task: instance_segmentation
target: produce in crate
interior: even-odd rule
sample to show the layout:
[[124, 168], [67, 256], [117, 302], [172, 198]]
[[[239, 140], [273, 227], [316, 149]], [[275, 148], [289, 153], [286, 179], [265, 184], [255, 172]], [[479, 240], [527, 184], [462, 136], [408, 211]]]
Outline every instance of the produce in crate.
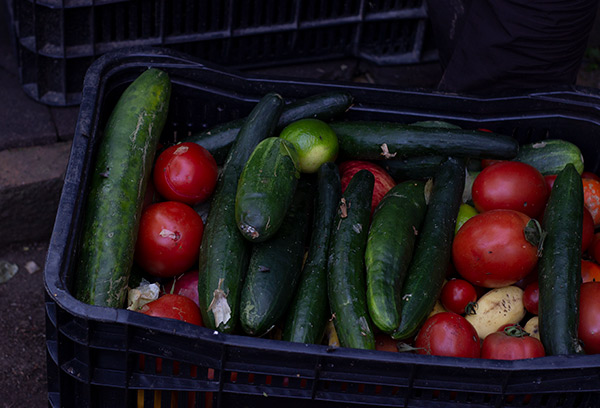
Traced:
[[480, 358], [480, 340], [473, 326], [462, 316], [458, 314], [450, 312], [442, 312], [428, 318], [420, 328], [415, 339], [415, 347], [418, 354], [471, 358]]
[[300, 171], [304, 173], [316, 173], [322, 164], [326, 162], [334, 162], [338, 154], [339, 146], [337, 137], [328, 124], [323, 121], [312, 118], [308, 118], [293, 122], [282, 130], [280, 134], [281, 138], [292, 143], [298, 153]]
[[484, 340], [489, 334], [495, 332], [502, 327], [508, 324], [517, 324], [525, 317], [526, 311], [523, 302], [523, 290], [516, 286], [505, 286], [498, 288], [492, 289], [479, 298], [474, 308], [475, 314], [467, 314], [466, 318], [473, 326], [476, 330], [480, 339]]
[[544, 175], [554, 175], [561, 171], [567, 163], [571, 163], [579, 174], [582, 174], [584, 167], [584, 163], [582, 154], [579, 148], [574, 144], [565, 140], [552, 139], [548, 139], [542, 141], [524, 144], [520, 146], [518, 153], [514, 160], [531, 165], [537, 169]]
[[225, 332], [232, 332], [237, 324], [239, 309], [239, 297], [249, 258], [249, 243], [239, 232], [235, 214], [235, 199], [237, 191], [238, 180], [251, 153], [261, 140], [273, 134], [283, 106], [282, 97], [276, 94], [267, 94], [259, 101], [245, 121], [234, 144], [231, 149], [218, 180], [216, 189], [213, 195], [200, 250], [199, 261], [199, 301], [204, 323], [208, 327]]
[[485, 338], [482, 344], [481, 354], [481, 358], [504, 360], [517, 360], [521, 359], [541, 357], [545, 356], [545, 350], [540, 340], [529, 335], [524, 329], [517, 325], [508, 325], [500, 330], [490, 334]]
[[388, 191], [396, 185], [396, 183], [392, 177], [382, 168], [380, 166], [369, 161], [361, 160], [348, 160], [340, 163], [339, 168], [341, 176], [341, 182], [342, 192], [344, 192], [353, 176], [359, 171], [364, 169], [372, 173], [375, 178], [375, 183], [374, 183], [371, 207], [371, 213], [373, 213], [378, 204]]
[[75, 294], [80, 301], [98, 306], [123, 307], [127, 292], [128, 280], [133, 261], [135, 243], [147, 184], [150, 179], [154, 155], [167, 115], [171, 91], [171, 82], [166, 72], [152, 68], [145, 71], [127, 87], [113, 109], [106, 125], [103, 138], [99, 142], [99, 148], [91, 176], [91, 187], [86, 201], [85, 216], [75, 283]]

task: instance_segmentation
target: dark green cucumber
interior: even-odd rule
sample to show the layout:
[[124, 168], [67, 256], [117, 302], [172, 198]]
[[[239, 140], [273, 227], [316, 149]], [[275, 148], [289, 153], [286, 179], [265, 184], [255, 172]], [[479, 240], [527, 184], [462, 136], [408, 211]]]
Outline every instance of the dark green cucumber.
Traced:
[[539, 279], [539, 323], [541, 340], [548, 355], [584, 353], [578, 341], [579, 293], [581, 282], [581, 244], [583, 216], [583, 189], [580, 175], [572, 164], [568, 164], [559, 173], [554, 183], [543, 219], [543, 229], [547, 233], [543, 242], [543, 251], [538, 265]]
[[258, 103], [248, 117], [229, 153], [228, 157], [220, 175], [213, 195], [200, 250], [199, 261], [199, 301], [204, 323], [207, 327], [225, 332], [232, 332], [238, 320], [239, 312], [239, 297], [249, 258], [248, 242], [239, 232], [235, 218], [235, 198], [237, 191], [238, 180], [245, 164], [252, 152], [261, 140], [272, 135], [283, 106], [283, 99], [278, 94], [267, 94]]
[[584, 167], [583, 157], [579, 147], [570, 142], [559, 139], [551, 139], [522, 145], [517, 156], [513, 159], [515, 160], [529, 164], [536, 168], [544, 175], [555, 175], [565, 167], [569, 162], [573, 165], [579, 174], [583, 173]]
[[328, 259], [328, 297], [336, 331], [342, 347], [366, 349], [374, 349], [375, 345], [374, 334], [368, 310], [366, 295], [365, 270], [364, 258], [371, 212], [371, 201], [374, 183], [374, 176], [368, 170], [360, 170], [351, 179], [340, 201], [339, 208], [332, 227], [332, 233]]
[[369, 231], [365, 256], [367, 292], [367, 301], [370, 315], [375, 325], [381, 330], [387, 333], [393, 332], [400, 324], [401, 290], [412, 256], [417, 234], [420, 229], [427, 207], [425, 193], [425, 181], [407, 181], [396, 185], [385, 195], [375, 210]]
[[287, 211], [292, 201], [300, 174], [299, 169], [298, 154], [292, 143], [278, 137], [269, 137], [260, 142], [253, 151], [244, 168], [238, 182], [235, 204], [235, 219], [240, 232], [247, 240], [255, 242], [262, 242], [272, 237], [278, 231], [284, 220]]
[[518, 142], [513, 137], [475, 130], [427, 127], [387, 122], [361, 121], [340, 121], [329, 124], [339, 138], [340, 152], [340, 157], [347, 159], [358, 159], [367, 160], [390, 159], [414, 156], [438, 155], [479, 158], [512, 159], [517, 155], [519, 147]]
[[416, 179], [420, 180], [430, 178], [434, 176], [440, 165], [446, 158], [446, 156], [436, 155], [427, 155], [425, 156], [418, 156], [394, 159], [392, 160], [378, 160], [374, 162], [383, 168], [396, 180], [412, 180]]
[[120, 308], [124, 306], [143, 201], [159, 138], [166, 120], [171, 90], [171, 81], [166, 73], [156, 69], [148, 69], [129, 85], [116, 104], [108, 120], [103, 137], [100, 143], [91, 179], [91, 185], [85, 210], [81, 249], [75, 287], [76, 297], [83, 302], [96, 305]]
[[340, 174], [335, 163], [327, 162], [320, 167], [317, 173], [317, 195], [307, 259], [303, 269], [299, 285], [285, 320], [282, 336], [283, 340], [288, 341], [315, 344], [321, 341], [329, 314], [327, 296], [327, 260], [331, 231], [331, 226], [337, 210], [341, 194]]
[[401, 293], [401, 309], [400, 326], [391, 334], [394, 339], [407, 339], [414, 335], [432, 310], [441, 291], [451, 257], [451, 252], [457, 215], [462, 200], [465, 178], [465, 165], [463, 159], [448, 158], [441, 166], [433, 180], [433, 187], [423, 225], [419, 233], [414, 252]]
[[[279, 119], [276, 132], [295, 121], [306, 118], [314, 118], [328, 121], [333, 118], [340, 115], [349, 109], [353, 101], [352, 97], [348, 92], [332, 91], [318, 94], [292, 102], [284, 106], [283, 111]], [[204, 147], [211, 152], [218, 164], [221, 164], [225, 159], [228, 152], [236, 138], [241, 127], [245, 119], [237, 119], [232, 121], [214, 126], [211, 129], [193, 134], [182, 141], [187, 142], [194, 142]]]
[[251, 256], [245, 281], [243, 285], [240, 302], [240, 321], [242, 329], [248, 334], [258, 336], [266, 334], [284, 314], [291, 301], [301, 274], [313, 203], [313, 193], [311, 184], [304, 178], [299, 184], [292, 204], [287, 212], [284, 222], [277, 234], [267, 241], [253, 245]]

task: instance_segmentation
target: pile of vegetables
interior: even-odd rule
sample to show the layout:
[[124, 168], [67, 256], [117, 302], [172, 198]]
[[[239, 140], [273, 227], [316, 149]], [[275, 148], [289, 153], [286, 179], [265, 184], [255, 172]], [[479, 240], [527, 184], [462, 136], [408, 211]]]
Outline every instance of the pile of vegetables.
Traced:
[[[86, 207], [75, 292], [78, 300], [99, 306], [124, 307], [154, 316], [173, 318], [228, 333], [275, 338], [287, 341], [474, 358], [513, 359], [600, 351], [599, 317], [600, 235], [600, 177], [584, 170], [582, 155], [576, 145], [564, 140], [550, 140], [520, 146], [514, 138], [482, 130], [468, 130], [440, 121], [406, 124], [344, 120], [343, 114], [354, 101], [345, 91], [321, 94], [287, 104], [279, 94], [266, 94], [247, 117], [192, 135], [172, 146], [158, 146], [168, 109], [170, 82], [165, 72], [150, 68], [128, 87], [110, 116], [95, 165]], [[307, 145], [298, 144], [307, 126], [327, 133], [327, 154], [313, 155]]]

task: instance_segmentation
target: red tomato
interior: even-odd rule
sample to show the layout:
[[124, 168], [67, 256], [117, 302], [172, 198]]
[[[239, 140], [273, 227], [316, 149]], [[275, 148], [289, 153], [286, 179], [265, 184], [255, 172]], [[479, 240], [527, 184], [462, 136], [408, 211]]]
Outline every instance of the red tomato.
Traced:
[[381, 351], [398, 352], [398, 340], [393, 339], [391, 336], [385, 333], [376, 333], [375, 336], [375, 349]]
[[199, 273], [197, 269], [194, 269], [174, 278], [164, 286], [164, 293], [172, 293], [182, 295], [187, 297], [194, 301], [199, 306], [198, 281], [198, 275]]
[[527, 334], [519, 325], [510, 325], [505, 327], [501, 330], [490, 334], [484, 339], [481, 351], [481, 358], [501, 360], [514, 360], [541, 357], [545, 356], [545, 350], [540, 340]]
[[523, 294], [523, 305], [527, 311], [533, 314], [538, 315], [539, 303], [539, 284], [536, 280], [525, 287]]
[[582, 283], [594, 281], [600, 282], [600, 265], [594, 262], [588, 260], [582, 259], [581, 263]]
[[584, 207], [583, 212], [583, 217], [582, 240], [582, 253], [584, 253], [590, 246], [593, 240], [595, 228], [594, 227], [594, 221], [592, 216], [588, 209]]
[[600, 262], [600, 232], [596, 233], [595, 233], [589, 248], [588, 247], [588, 252], [593, 259], [597, 262]]
[[535, 267], [538, 259], [537, 254], [538, 248], [527, 240], [524, 233], [526, 227], [531, 219], [525, 214], [512, 210], [490, 210], [476, 215], [468, 220], [461, 228], [455, 236], [452, 248], [453, 263], [459, 274], [473, 284], [489, 288], [495, 288], [511, 285], [527, 276]]
[[194, 205], [204, 201], [212, 194], [216, 185], [218, 173], [217, 163], [208, 150], [201, 146], [190, 142], [186, 142], [169, 147], [160, 154], [154, 165], [153, 180], [157, 191], [168, 200], [179, 201], [190, 205]]
[[477, 211], [482, 212], [497, 209], [509, 209], [519, 211], [531, 217], [537, 217], [544, 209], [549, 195], [549, 191], [543, 176], [536, 168], [528, 164], [514, 161], [504, 161], [485, 168], [478, 174], [473, 183], [472, 190], [472, 199]]
[[584, 179], [593, 179], [599, 181], [600, 181], [600, 176], [595, 173], [588, 171], [583, 171], [581, 177]]
[[389, 190], [396, 184], [393, 178], [381, 167], [373, 163], [366, 161], [352, 160], [343, 162], [339, 166], [341, 177], [341, 182], [342, 192], [345, 190], [352, 177], [360, 170], [367, 169], [375, 176], [375, 181], [372, 199], [372, 213], [377, 205]]
[[543, 177], [547, 185], [549, 191], [552, 189], [555, 179], [556, 181], [557, 175], [547, 175]]
[[600, 282], [586, 282], [581, 285], [580, 292], [579, 324], [578, 331], [579, 339], [582, 341], [584, 350], [588, 354], [596, 354], [600, 353]]
[[440, 312], [428, 318], [420, 329], [415, 340], [415, 345], [418, 354], [459, 357], [463, 357], [480, 358], [480, 340], [475, 329], [466, 318], [458, 314], [450, 312]]
[[482, 159], [481, 161], [481, 165], [482, 169], [490, 166], [497, 163], [505, 161], [506, 160], [496, 159]]
[[477, 292], [473, 285], [468, 281], [461, 279], [451, 279], [443, 287], [440, 296], [440, 301], [446, 310], [459, 314], [466, 314], [466, 308], [477, 300]]
[[204, 227], [201, 217], [189, 206], [183, 203], [172, 201], [167, 201], [150, 205], [142, 213], [134, 257], [136, 262], [149, 274], [160, 277], [172, 277], [180, 274], [190, 269], [197, 260]]
[[592, 179], [582, 179], [584, 194], [584, 203], [585, 207], [589, 210], [593, 218], [594, 222], [594, 226], [600, 226], [600, 181]]
[[157, 299], [144, 305], [140, 310], [141, 313], [152, 316], [174, 319], [201, 326], [203, 325], [203, 323], [200, 311], [198, 307], [192, 300], [185, 296], [174, 294], [165, 294]]

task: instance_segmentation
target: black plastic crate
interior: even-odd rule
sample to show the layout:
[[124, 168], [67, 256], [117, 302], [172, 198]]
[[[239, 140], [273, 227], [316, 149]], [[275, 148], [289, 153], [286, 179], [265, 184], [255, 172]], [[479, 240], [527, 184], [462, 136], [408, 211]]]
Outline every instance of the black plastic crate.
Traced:
[[84, 74], [93, 61], [103, 53], [130, 46], [158, 46], [172, 48], [223, 65], [242, 69], [267, 67], [351, 57], [381, 65], [399, 65], [435, 60], [437, 56], [423, 0], [256, 0], [246, 1], [224, 0], [5, 0], [11, 3], [21, 82], [26, 93], [38, 101], [51, 105], [74, 105], [80, 102]]
[[[532, 360], [504, 361], [427, 356], [309, 345], [220, 333], [180, 322], [154, 318], [130, 311], [92, 306], [79, 302], [69, 293], [72, 286], [91, 162], [107, 117], [124, 88], [151, 65], [169, 72], [173, 85], [169, 116], [163, 137], [172, 140], [200, 129], [246, 115], [266, 92], [278, 92], [288, 101], [333, 89], [346, 89], [354, 95], [356, 103], [347, 113], [349, 118], [409, 122], [439, 118], [469, 128], [483, 127], [516, 137], [521, 143], [560, 137], [580, 145], [589, 171], [600, 171], [600, 93], [596, 90], [571, 87], [521, 95], [481, 98], [343, 82], [295, 81], [240, 75], [165, 49], [132, 49], [106, 54], [91, 66], [85, 80], [84, 94], [44, 273], [46, 292], [49, 406], [56, 407], [153, 407], [156, 400], [164, 406], [229, 407], [268, 407], [284, 404], [288, 407], [438, 407], [447, 406], [494, 407], [507, 406], [600, 407], [600, 356], [551, 356]], [[154, 370], [156, 357], [163, 359], [162, 373]], [[145, 355], [145, 371], [139, 367], [140, 355]]]

